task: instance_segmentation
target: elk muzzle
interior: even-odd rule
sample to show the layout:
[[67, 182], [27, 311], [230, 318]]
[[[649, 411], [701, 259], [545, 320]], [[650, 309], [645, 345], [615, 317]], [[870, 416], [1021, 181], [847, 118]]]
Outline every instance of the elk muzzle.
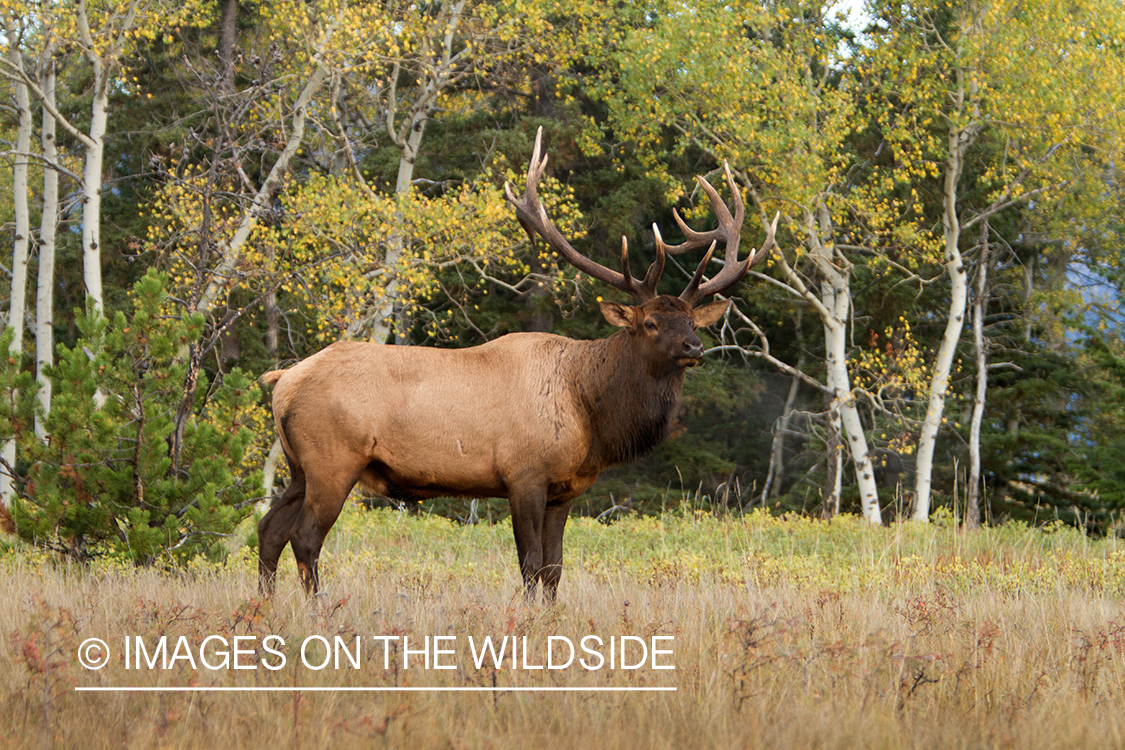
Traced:
[[683, 341], [681, 354], [677, 359], [678, 363], [683, 367], [692, 367], [698, 364], [704, 353], [704, 349], [701, 340], [693, 334], [688, 338]]

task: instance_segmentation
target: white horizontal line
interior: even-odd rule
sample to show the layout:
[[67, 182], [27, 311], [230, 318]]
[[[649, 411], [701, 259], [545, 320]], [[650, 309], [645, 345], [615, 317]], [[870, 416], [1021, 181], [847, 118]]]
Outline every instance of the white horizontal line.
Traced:
[[97, 686], [89, 687], [75, 686], [75, 692], [676, 692], [678, 687], [670, 686], [648, 687], [623, 687], [603, 686], [585, 687], [515, 686], [479, 687], [475, 686], [455, 687], [383, 687], [279, 686], [243, 687], [233, 686], [123, 686], [117, 687]]

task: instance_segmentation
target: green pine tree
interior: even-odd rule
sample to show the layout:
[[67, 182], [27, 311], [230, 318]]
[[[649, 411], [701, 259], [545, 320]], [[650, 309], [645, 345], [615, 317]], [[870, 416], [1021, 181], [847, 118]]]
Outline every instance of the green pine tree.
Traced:
[[83, 560], [101, 554], [117, 555], [139, 564], [165, 563], [201, 555], [211, 558], [224, 554], [222, 541], [249, 512], [258, 483], [256, 473], [241, 466], [253, 433], [242, 423], [257, 399], [257, 387], [237, 369], [209, 385], [202, 377], [195, 390], [193, 407], [184, 427], [179, 463], [175, 465], [170, 447], [177, 409], [184, 395], [186, 365], [180, 353], [203, 332], [203, 320], [168, 313], [163, 275], [151, 270], [134, 286], [132, 316], [118, 312], [112, 321], [88, 313], [77, 317], [81, 337], [74, 348], [60, 347], [57, 364], [51, 372], [55, 394], [46, 425], [50, 440], [40, 444], [25, 426], [22, 433], [27, 466], [23, 491], [11, 508], [18, 535], [29, 541]]

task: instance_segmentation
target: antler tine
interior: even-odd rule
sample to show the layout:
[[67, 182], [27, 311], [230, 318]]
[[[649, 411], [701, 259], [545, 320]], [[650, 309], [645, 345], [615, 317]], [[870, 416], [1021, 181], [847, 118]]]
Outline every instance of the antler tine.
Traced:
[[703, 269], [710, 256], [710, 252], [698, 268], [692, 281], [680, 296], [691, 304], [706, 296], [724, 292], [742, 279], [751, 267], [764, 260], [774, 245], [776, 229], [780, 214], [777, 213], [767, 231], [767, 236], [759, 249], [740, 262], [730, 262], [729, 258], [717, 275], [706, 283], [698, 284], [696, 279], [700, 278]]
[[631, 295], [643, 302], [655, 296], [656, 283], [663, 269], [663, 256], [659, 257], [650, 267], [643, 281], [632, 276], [628, 266], [627, 245], [623, 242], [623, 273], [616, 272], [586, 257], [573, 248], [549, 218], [537, 195], [537, 185], [546, 168], [547, 155], [541, 155], [542, 126], [537, 131], [531, 162], [528, 168], [524, 196], [517, 199], [510, 185], [505, 182], [505, 193], [508, 201], [515, 207], [517, 218], [533, 243], [536, 233], [545, 240], [549, 246], [582, 272]]
[[646, 287], [650, 287], [655, 295], [656, 286], [664, 270], [666, 258], [665, 247], [662, 241], [656, 248], [656, 257], [646, 273], [645, 282]]
[[627, 288], [625, 291], [639, 298], [639, 290], [633, 282], [635, 281], [631, 273], [629, 261], [627, 236], [622, 235], [621, 242], [621, 274]]
[[702, 177], [697, 176], [696, 180], [707, 196], [719, 223], [719, 228], [704, 232], [696, 231], [686, 224], [676, 209], [673, 209], [673, 217], [687, 241], [674, 246], [668, 246], [667, 251], [672, 254], [679, 254], [702, 247], [714, 241], [724, 241], [726, 245], [726, 259], [730, 259], [732, 255], [731, 250], [735, 251], [734, 256], [736, 260], [739, 234], [744, 218], [744, 209], [741, 194], [726, 162], [723, 163], [727, 183], [732, 195], [734, 210], [733, 216], [715, 188]]
[[[656, 240], [655, 251], [655, 258], [647, 270], [642, 283], [642, 289], [648, 299], [657, 296], [657, 286], [664, 270], [666, 258], [666, 247], [662, 240], [657, 226], [654, 222], [653, 226], [654, 236]], [[623, 236], [623, 244], [625, 239]]]
[[688, 285], [679, 297], [694, 306], [695, 301], [705, 295], [697, 293], [706, 267], [710, 260], [718, 242], [712, 241], [705, 255], [697, 267]]
[[765, 259], [772, 247], [776, 245], [775, 238], [776, 230], [781, 212], [777, 212], [767, 231], [767, 235], [761, 246], [753, 255], [749, 263], [749, 267], [756, 265]]

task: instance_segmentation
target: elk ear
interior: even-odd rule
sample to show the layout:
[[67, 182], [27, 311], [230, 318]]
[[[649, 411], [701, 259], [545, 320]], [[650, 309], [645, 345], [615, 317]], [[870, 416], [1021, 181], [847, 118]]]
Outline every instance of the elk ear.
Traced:
[[603, 300], [599, 302], [602, 316], [611, 324], [620, 327], [629, 327], [633, 324], [639, 312], [639, 308]]
[[719, 321], [725, 314], [730, 304], [728, 300], [719, 300], [693, 309], [692, 313], [697, 327], [708, 327]]

